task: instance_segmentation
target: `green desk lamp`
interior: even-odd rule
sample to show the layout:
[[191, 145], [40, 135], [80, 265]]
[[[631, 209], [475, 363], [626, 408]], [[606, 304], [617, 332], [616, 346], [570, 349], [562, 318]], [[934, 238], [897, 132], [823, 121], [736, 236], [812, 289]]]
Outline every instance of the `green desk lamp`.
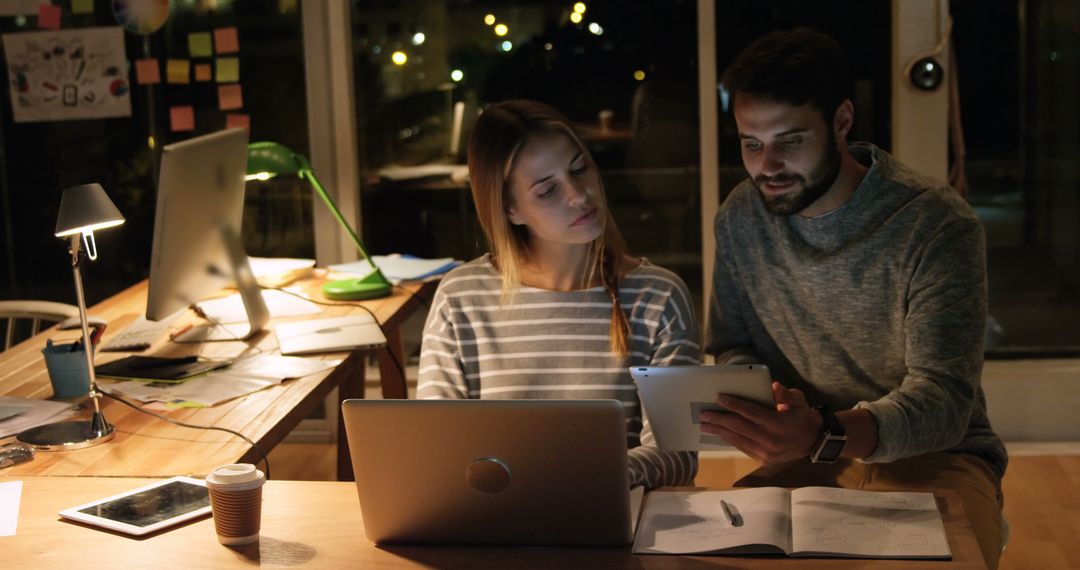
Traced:
[[266, 180], [280, 174], [295, 174], [300, 178], [308, 181], [325, 204], [350, 237], [363, 257], [373, 268], [372, 272], [362, 277], [335, 281], [327, 283], [323, 286], [323, 293], [327, 298], [337, 300], [358, 300], [376, 298], [390, 295], [393, 287], [373, 261], [355, 232], [349, 225], [316, 177], [307, 158], [279, 144], [272, 142], [255, 142], [248, 145], [247, 178], [252, 179]]

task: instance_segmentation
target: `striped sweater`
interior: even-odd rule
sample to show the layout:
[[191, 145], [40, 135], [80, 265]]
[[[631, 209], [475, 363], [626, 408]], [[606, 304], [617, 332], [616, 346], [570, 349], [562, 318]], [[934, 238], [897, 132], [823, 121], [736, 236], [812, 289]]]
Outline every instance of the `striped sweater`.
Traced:
[[619, 282], [619, 300], [630, 324], [628, 357], [618, 357], [610, 351], [611, 300], [602, 287], [563, 292], [522, 286], [507, 304], [501, 304], [501, 276], [486, 255], [450, 271], [438, 288], [424, 330], [420, 363], [418, 397], [422, 399], [618, 399], [625, 408], [631, 484], [649, 487], [692, 484], [697, 468], [697, 455], [689, 452], [664, 452], [657, 448], [628, 370], [629, 366], [690, 365], [700, 362], [697, 329], [686, 286], [678, 276], [645, 260]]

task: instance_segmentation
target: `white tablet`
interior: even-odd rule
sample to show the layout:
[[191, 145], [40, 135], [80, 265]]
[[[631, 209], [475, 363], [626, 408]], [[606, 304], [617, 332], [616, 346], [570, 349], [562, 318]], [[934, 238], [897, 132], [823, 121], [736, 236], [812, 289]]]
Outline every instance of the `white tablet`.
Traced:
[[132, 535], [145, 535], [179, 523], [210, 514], [210, 500], [204, 481], [187, 477], [178, 476], [148, 485], [107, 498], [60, 511], [61, 517]]
[[702, 410], [725, 411], [715, 403], [716, 395], [721, 393], [749, 400], [767, 407], [774, 405], [768, 368], [763, 365], [700, 365], [694, 366], [651, 367], [631, 367], [630, 372], [638, 388], [639, 397], [649, 421], [658, 446], [662, 449], [672, 451], [730, 450], [735, 449], [719, 436], [701, 433], [699, 415]]

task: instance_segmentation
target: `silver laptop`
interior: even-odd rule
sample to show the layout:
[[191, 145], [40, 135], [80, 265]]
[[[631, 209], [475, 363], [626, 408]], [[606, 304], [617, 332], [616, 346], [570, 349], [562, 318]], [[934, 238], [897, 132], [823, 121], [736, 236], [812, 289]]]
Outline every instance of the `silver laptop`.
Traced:
[[366, 534], [375, 543], [406, 543], [605, 546], [630, 544], [632, 538], [625, 416], [621, 403], [613, 400], [345, 400], [342, 409]]

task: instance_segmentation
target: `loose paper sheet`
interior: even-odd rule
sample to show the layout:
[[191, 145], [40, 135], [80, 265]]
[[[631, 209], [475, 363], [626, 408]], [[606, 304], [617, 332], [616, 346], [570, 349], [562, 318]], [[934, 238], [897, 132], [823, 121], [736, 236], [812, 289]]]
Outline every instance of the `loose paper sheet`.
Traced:
[[288, 378], [299, 378], [337, 366], [342, 361], [269, 355], [257, 355], [237, 362], [228, 368], [210, 373], [178, 384], [150, 383], [137, 381], [101, 382], [99, 388], [110, 394], [119, 393], [143, 402], [164, 402], [173, 407], [208, 407], [273, 386]]
[[214, 44], [215, 52], [219, 54], [230, 53], [234, 53], [239, 51], [239, 43], [237, 29], [236, 27], [230, 27], [226, 28], [219, 28], [214, 30]]
[[[320, 313], [321, 309], [315, 304], [310, 301], [276, 290], [262, 290], [261, 293], [271, 317], [275, 318], [306, 315]], [[240, 323], [248, 321], [241, 296], [237, 293], [224, 297], [203, 301], [197, 304], [198, 309], [222, 323]], [[289, 288], [288, 290], [300, 293], [299, 288]]]
[[[459, 264], [460, 262], [452, 258], [422, 259], [396, 255], [383, 256], [377, 255], [372, 257], [373, 261], [380, 269], [385, 277], [395, 283], [403, 281], [420, 280], [443, 274]], [[353, 262], [331, 265], [330, 270], [359, 275], [365, 275], [373, 271], [371, 266], [365, 259]]]
[[210, 32], [198, 32], [188, 34], [189, 53], [191, 57], [210, 57], [213, 53], [211, 36]]
[[2, 36], [7, 60], [14, 119], [16, 123], [131, 116], [130, 89], [122, 27], [109, 27], [9, 34]]
[[215, 59], [216, 71], [216, 81], [221, 83], [239, 82], [239, 62], [237, 57], [220, 57]]
[[139, 84], [157, 84], [161, 82], [160, 66], [158, 60], [154, 58], [137, 59], [135, 63], [136, 71], [136, 82]]
[[16, 535], [17, 526], [20, 507], [22, 487], [23, 485], [22, 481], [13, 481], [0, 483], [0, 536], [12, 536]]
[[0, 406], [7, 408], [21, 408], [20, 412], [0, 421], [0, 438], [15, 435], [26, 429], [33, 427], [66, 419], [75, 415], [77, 411], [70, 403], [44, 400], [0, 396]]

